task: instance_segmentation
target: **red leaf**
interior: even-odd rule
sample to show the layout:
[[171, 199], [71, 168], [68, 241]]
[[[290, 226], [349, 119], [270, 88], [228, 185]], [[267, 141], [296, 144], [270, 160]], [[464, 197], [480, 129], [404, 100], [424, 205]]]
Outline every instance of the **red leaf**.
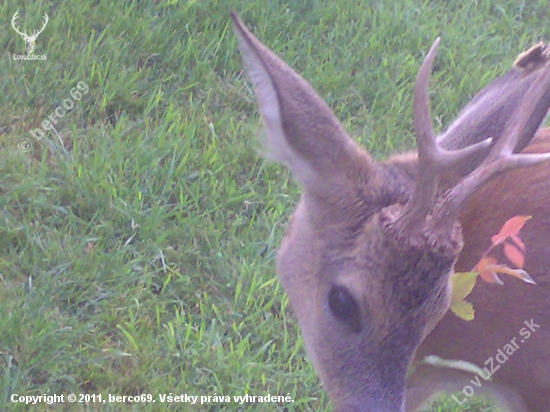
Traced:
[[524, 225], [532, 216], [514, 216], [505, 223], [498, 234], [492, 237], [493, 246], [500, 244], [508, 238], [512, 236], [517, 236], [519, 232]]
[[526, 250], [525, 244], [524, 243], [521, 238], [517, 235], [513, 235], [510, 237], [511, 239], [521, 251], [525, 252]]
[[525, 259], [523, 252], [516, 247], [510, 243], [505, 243], [504, 248], [504, 252], [506, 256], [515, 266], [519, 268], [523, 268], [524, 264], [524, 257]]
[[495, 267], [497, 260], [491, 257], [481, 258], [476, 267], [480, 274], [481, 278], [485, 281], [489, 283], [495, 283], [501, 285], [504, 284], [497, 275], [495, 271], [491, 270], [491, 266]]

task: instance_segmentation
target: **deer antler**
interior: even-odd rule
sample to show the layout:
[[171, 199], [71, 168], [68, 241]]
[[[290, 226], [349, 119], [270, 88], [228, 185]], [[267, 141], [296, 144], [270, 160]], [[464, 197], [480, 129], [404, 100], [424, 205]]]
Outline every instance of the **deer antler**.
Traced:
[[40, 33], [44, 30], [49, 20], [48, 14], [44, 14], [43, 19], [44, 17], [44, 21], [43, 25], [40, 30], [35, 30], [31, 36], [27, 35], [26, 31], [23, 33], [15, 26], [17, 18], [19, 18], [18, 11], [18, 9], [14, 15], [13, 14], [12, 21], [12, 26], [16, 32], [22, 36], [25, 40], [29, 39], [30, 40], [35, 40]]
[[17, 33], [24, 37], [28, 37], [26, 33], [27, 32], [23, 33], [15, 26], [16, 21], [19, 16], [18, 15], [18, 9], [14, 15], [13, 15], [11, 23], [12, 23], [12, 26]]
[[486, 150], [493, 140], [490, 138], [462, 149], [456, 150], [448, 150], [441, 147], [437, 142], [431, 123], [428, 89], [429, 79], [432, 66], [440, 41], [439, 36], [434, 42], [419, 71], [415, 85], [414, 98], [414, 123], [418, 148], [418, 172], [415, 190], [398, 224], [402, 225], [401, 229], [410, 231], [420, 227], [425, 218], [429, 213], [433, 206], [437, 192], [440, 175], [452, 168], [459, 165], [471, 157], [475, 157], [482, 151]]
[[47, 14], [44, 14], [44, 23], [41, 29], [37, 31], [36, 30], [34, 31], [32, 36], [30, 37], [36, 38], [45, 28], [49, 20], [49, 18]]
[[[429, 77], [440, 39], [437, 37], [421, 67], [417, 77], [414, 95], [414, 120], [418, 149], [418, 171], [415, 190], [403, 213], [396, 223], [400, 229], [414, 236], [419, 235], [422, 230], [426, 216], [433, 210], [439, 182], [441, 176], [462, 163], [486, 150], [493, 141], [490, 137], [483, 141], [459, 150], [447, 150], [439, 146], [431, 124], [428, 90]], [[550, 153], [536, 154], [512, 154], [516, 146], [518, 138], [525, 127], [537, 104], [550, 86], [550, 67], [547, 63], [525, 95], [522, 102], [506, 124], [501, 138], [497, 141], [480, 166], [456, 185], [433, 212], [434, 216], [433, 227], [445, 230], [452, 226], [457, 219], [466, 200], [482, 185], [500, 173], [514, 168], [525, 167], [537, 164], [550, 158]]]
[[528, 154], [513, 154], [519, 136], [525, 128], [537, 104], [550, 89], [550, 65], [547, 63], [533, 82], [523, 98], [522, 102], [507, 122], [502, 135], [480, 166], [456, 185], [448, 194], [434, 213], [434, 227], [447, 227], [457, 219], [465, 203], [478, 188], [497, 175], [511, 169], [532, 166], [550, 159], [550, 153]]

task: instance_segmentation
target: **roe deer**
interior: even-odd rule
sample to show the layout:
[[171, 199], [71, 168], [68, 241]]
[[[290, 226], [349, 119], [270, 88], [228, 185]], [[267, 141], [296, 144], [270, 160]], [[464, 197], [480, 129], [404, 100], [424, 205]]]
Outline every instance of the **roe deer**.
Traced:
[[[550, 394], [550, 162], [540, 163], [550, 158], [550, 133], [542, 129], [534, 136], [550, 106], [550, 47], [540, 43], [521, 55], [512, 69], [479, 92], [444, 133], [436, 138], [431, 125], [427, 83], [440, 39], [436, 39], [419, 71], [414, 91], [414, 124], [419, 154], [406, 154], [378, 163], [348, 136], [326, 103], [316, 94], [312, 87], [253, 35], [235, 13], [231, 13], [241, 52], [255, 90], [259, 109], [265, 125], [269, 154], [276, 160], [287, 164], [302, 187], [302, 196], [277, 254], [276, 271], [298, 319], [309, 355], [337, 411], [414, 412], [435, 393], [461, 391], [467, 384], [473, 387], [476, 395], [490, 396], [502, 408], [514, 411], [549, 412]], [[502, 288], [479, 281], [469, 299], [477, 312], [474, 321], [464, 321], [448, 311], [450, 291], [449, 280], [453, 271], [469, 271], [474, 267], [504, 222], [515, 215], [533, 216], [521, 233], [527, 247], [526, 268], [537, 283], [536, 287], [510, 277]], [[493, 372], [492, 380], [473, 385], [475, 374], [449, 368], [418, 363], [407, 378], [408, 367], [429, 355], [467, 361]], [[519, 349], [502, 365], [486, 363], [506, 344], [518, 336]], [[519, 333], [527, 321], [537, 331], [519, 344]]]

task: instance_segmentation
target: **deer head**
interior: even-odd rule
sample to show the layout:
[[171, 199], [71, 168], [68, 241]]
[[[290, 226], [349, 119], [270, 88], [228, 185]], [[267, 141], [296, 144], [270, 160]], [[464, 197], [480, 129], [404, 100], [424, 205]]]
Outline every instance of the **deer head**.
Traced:
[[35, 42], [38, 36], [45, 28], [49, 20], [49, 18], [47, 14], [44, 15], [44, 22], [42, 28], [39, 30], [35, 30], [32, 35], [28, 36], [26, 32], [21, 32], [16, 25], [16, 21], [18, 17], [18, 11], [12, 16], [12, 26], [17, 33], [21, 35], [23, 39], [26, 43], [26, 50], [28, 54], [32, 54], [35, 46]]
[[[449, 277], [462, 247], [462, 236], [459, 215], [470, 196], [491, 178], [513, 168], [527, 167], [550, 159], [550, 154], [519, 154], [513, 153], [528, 143], [547, 110], [550, 97], [550, 67], [544, 64], [523, 80], [517, 73], [503, 77], [476, 96], [446, 133], [437, 139], [431, 125], [428, 92], [430, 72], [440, 40], [436, 39], [419, 71], [414, 92], [414, 119], [419, 154], [379, 163], [348, 136], [330, 109], [309, 84], [257, 39], [235, 14], [231, 13], [242, 56], [255, 89], [258, 106], [266, 128], [266, 142], [270, 157], [287, 164], [302, 187], [302, 196], [278, 252], [277, 272], [299, 322], [309, 355], [336, 409], [340, 411], [404, 412], [405, 378], [416, 348], [446, 312], [449, 304]], [[510, 104], [510, 95], [519, 98]]]

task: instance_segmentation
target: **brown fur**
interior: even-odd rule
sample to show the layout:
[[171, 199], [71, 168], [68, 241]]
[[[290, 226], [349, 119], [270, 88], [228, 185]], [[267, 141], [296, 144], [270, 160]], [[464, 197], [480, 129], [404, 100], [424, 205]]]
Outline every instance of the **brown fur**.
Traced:
[[[491, 236], [497, 233], [504, 222], [512, 216], [528, 215], [533, 217], [522, 230], [521, 235], [527, 249], [525, 270], [536, 280], [537, 287], [502, 275], [505, 286], [500, 286], [479, 282], [468, 300], [474, 304], [476, 319], [470, 322], [462, 320], [449, 312], [427, 337], [417, 351], [417, 359], [434, 353], [445, 359], [466, 360], [482, 367], [487, 360], [512, 339], [517, 337], [519, 347], [493, 376], [493, 383], [507, 386], [506, 392], [515, 392], [521, 396], [524, 406], [514, 409], [541, 412], [548, 411], [550, 399], [550, 304], [550, 167], [548, 163], [510, 172], [490, 182], [475, 195], [462, 215], [461, 221], [464, 235], [464, 247], [455, 266], [456, 271], [469, 271], [476, 265], [481, 253], [490, 246]], [[541, 129], [525, 152], [541, 153], [550, 151], [550, 129]], [[520, 343], [519, 331], [532, 319], [541, 326], [530, 338]], [[454, 389], [460, 391], [475, 376], [470, 374], [468, 381]], [[501, 254], [497, 254], [499, 261], [507, 261]]]
[[[511, 141], [516, 151], [537, 152], [550, 152], [550, 131], [541, 131], [533, 138], [550, 105], [550, 88], [547, 46], [540, 45], [521, 55], [518, 67], [501, 76], [475, 96], [435, 145], [455, 152], [493, 137], [490, 148], [489, 141], [450, 170], [428, 169], [415, 154], [402, 155], [378, 164], [344, 132], [332, 112], [306, 81], [250, 33], [236, 15], [232, 15], [242, 54], [256, 91], [258, 103], [265, 124], [269, 148], [274, 159], [287, 163], [302, 187], [302, 197], [277, 254], [277, 273], [299, 322], [310, 357], [337, 411], [394, 412], [413, 411], [439, 391], [460, 391], [475, 376], [458, 370], [420, 364], [406, 381], [408, 366], [428, 355], [468, 361], [483, 367], [485, 361], [517, 335], [525, 322], [533, 319], [540, 327], [488, 382], [484, 381], [476, 394], [493, 396], [501, 406], [516, 412], [547, 412], [550, 386], [550, 237], [550, 162], [500, 175], [455, 209], [445, 203], [448, 190], [461, 185], [476, 168], [489, 168], [503, 142]], [[526, 269], [538, 283], [538, 287], [510, 278], [503, 288], [479, 282], [469, 299], [476, 309], [476, 319], [468, 323], [447, 312], [450, 298], [449, 277], [453, 270], [470, 271], [490, 244], [490, 239], [508, 218], [522, 214], [534, 216], [521, 233], [527, 247]], [[437, 186], [437, 181], [427, 173], [440, 173], [439, 191], [425, 191], [437, 195], [427, 215], [414, 216], [414, 192], [426, 181]], [[462, 210], [459, 221], [444, 218], [457, 211]], [[522, 125], [518, 130], [511, 130], [510, 118]], [[504, 153], [506, 160], [521, 157]], [[435, 55], [437, 40], [429, 55]], [[491, 164], [482, 162], [493, 155]], [[537, 161], [549, 158], [540, 154]], [[418, 116], [429, 118], [425, 111]]]

